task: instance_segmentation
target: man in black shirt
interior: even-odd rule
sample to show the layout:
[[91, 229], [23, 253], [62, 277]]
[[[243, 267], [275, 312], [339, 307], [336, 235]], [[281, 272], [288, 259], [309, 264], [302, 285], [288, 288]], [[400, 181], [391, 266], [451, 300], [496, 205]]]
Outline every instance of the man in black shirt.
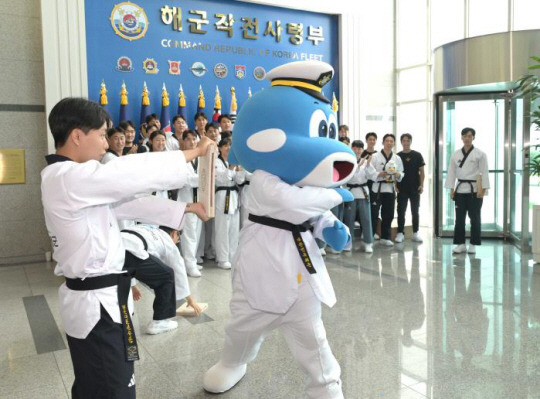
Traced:
[[413, 226], [413, 232], [412, 241], [419, 242], [423, 242], [419, 234], [419, 213], [420, 195], [423, 191], [424, 176], [424, 167], [425, 163], [421, 154], [417, 151], [411, 150], [412, 136], [408, 133], [404, 133], [400, 139], [403, 150], [397, 154], [402, 160], [404, 167], [404, 177], [402, 181], [397, 183], [398, 193], [397, 197], [398, 231], [395, 242], [403, 242], [404, 236], [405, 215], [408, 203], [410, 200]]

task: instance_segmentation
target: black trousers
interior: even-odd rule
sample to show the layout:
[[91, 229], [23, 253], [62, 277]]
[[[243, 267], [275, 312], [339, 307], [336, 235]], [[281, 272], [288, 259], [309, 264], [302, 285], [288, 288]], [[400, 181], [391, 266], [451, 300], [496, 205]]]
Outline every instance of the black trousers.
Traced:
[[[374, 209], [377, 216], [381, 211], [381, 234], [380, 238], [382, 239], [391, 240], [391, 225], [394, 217], [395, 201], [395, 193], [378, 193], [380, 194], [375, 194], [375, 198], [372, 203], [372, 212]], [[376, 218], [375, 220], [375, 226], [376, 224]], [[373, 223], [373, 217], [372, 220]]]
[[397, 209], [398, 229], [398, 233], [403, 233], [405, 224], [405, 217], [408, 203], [410, 200], [413, 228], [413, 232], [415, 233], [419, 231], [419, 216], [420, 194], [417, 190], [416, 192], [399, 192], [397, 195]]
[[155, 298], [153, 304], [153, 320], [163, 320], [176, 316], [176, 299], [174, 277], [174, 271], [154, 256], [150, 255], [148, 259], [144, 260], [138, 258], [126, 251], [124, 268], [134, 277], [154, 290]]
[[470, 243], [474, 245], [481, 245], [481, 209], [483, 202], [483, 198], [477, 198], [475, 194], [462, 194], [456, 193], [454, 197], [455, 203], [455, 223], [453, 243], [457, 245], [464, 244], [465, 242], [465, 225], [467, 213], [469, 217], [471, 225], [471, 232]]
[[66, 335], [74, 369], [75, 379], [72, 388], [72, 399], [93, 399], [97, 398], [108, 399], [131, 399], [136, 397], [135, 387], [134, 362], [126, 361], [123, 338], [122, 325], [114, 322], [105, 309], [101, 305], [101, 318], [96, 325], [85, 339], [79, 339]]

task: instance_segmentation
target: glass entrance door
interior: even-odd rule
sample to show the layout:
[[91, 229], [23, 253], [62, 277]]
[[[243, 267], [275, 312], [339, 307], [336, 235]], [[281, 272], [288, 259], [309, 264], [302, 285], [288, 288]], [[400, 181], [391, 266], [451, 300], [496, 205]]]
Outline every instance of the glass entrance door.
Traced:
[[465, 127], [472, 127], [477, 131], [474, 145], [486, 153], [488, 160], [490, 188], [482, 206], [482, 237], [493, 237], [510, 238], [520, 247], [524, 237], [528, 230], [523, 225], [528, 217], [528, 207], [523, 204], [524, 198], [528, 198], [528, 191], [524, 194], [526, 188], [523, 184], [523, 151], [524, 135], [524, 115], [529, 111], [523, 98], [514, 98], [506, 92], [498, 93], [447, 95], [438, 96], [436, 120], [437, 147], [436, 152], [436, 202], [435, 223], [437, 236], [453, 237], [455, 215], [454, 203], [449, 195], [449, 191], [444, 188], [450, 158], [454, 152], [462, 147], [461, 130]]

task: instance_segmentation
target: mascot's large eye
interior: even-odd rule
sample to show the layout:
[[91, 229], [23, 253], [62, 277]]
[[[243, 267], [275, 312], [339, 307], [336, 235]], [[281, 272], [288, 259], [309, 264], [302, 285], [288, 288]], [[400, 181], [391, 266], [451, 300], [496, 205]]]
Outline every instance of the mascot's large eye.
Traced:
[[328, 117], [329, 132], [328, 137], [332, 139], [337, 139], [337, 120], [335, 115], [336, 114], [332, 112]]
[[318, 133], [319, 137], [327, 137], [328, 133], [328, 126], [326, 120], [324, 120], [319, 123]]
[[336, 137], [336, 125], [332, 123], [331, 123], [329, 127], [329, 132], [328, 137], [332, 139], [335, 139]]
[[328, 129], [328, 125], [325, 113], [320, 109], [318, 109], [313, 112], [311, 116], [310, 121], [309, 131], [310, 137], [327, 137]]

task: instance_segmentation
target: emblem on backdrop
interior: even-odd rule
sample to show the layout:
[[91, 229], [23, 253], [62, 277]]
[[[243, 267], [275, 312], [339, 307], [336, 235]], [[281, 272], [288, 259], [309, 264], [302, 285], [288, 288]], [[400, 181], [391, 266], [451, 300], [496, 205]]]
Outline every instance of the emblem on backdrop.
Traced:
[[198, 77], [202, 77], [206, 72], [207, 70], [205, 66], [202, 62], [194, 62], [190, 68], [194, 75]]
[[219, 63], [214, 66], [214, 74], [219, 78], [224, 78], [226, 77], [228, 73], [228, 69], [226, 65], [223, 63]]
[[257, 66], [253, 71], [253, 76], [254, 74], [255, 79], [261, 81], [265, 79], [266, 73], [265, 69], [261, 66]]
[[148, 28], [148, 19], [142, 7], [130, 2], [123, 2], [114, 6], [109, 19], [116, 34], [125, 39], [131, 41], [144, 37]]
[[146, 74], [156, 74], [160, 71], [159, 70], [157, 66], [157, 62], [152, 58], [148, 58], [143, 61], [143, 69], [145, 70]]
[[237, 78], [242, 79], [245, 77], [246, 73], [246, 66], [244, 65], [235, 65], [235, 75]]
[[129, 57], [125, 56], [122, 56], [117, 59], [115, 70], [121, 72], [133, 72], [134, 70], [132, 61]]
[[180, 75], [180, 67], [181, 61], [174, 61], [168, 60], [169, 66], [169, 74], [174, 75]]

